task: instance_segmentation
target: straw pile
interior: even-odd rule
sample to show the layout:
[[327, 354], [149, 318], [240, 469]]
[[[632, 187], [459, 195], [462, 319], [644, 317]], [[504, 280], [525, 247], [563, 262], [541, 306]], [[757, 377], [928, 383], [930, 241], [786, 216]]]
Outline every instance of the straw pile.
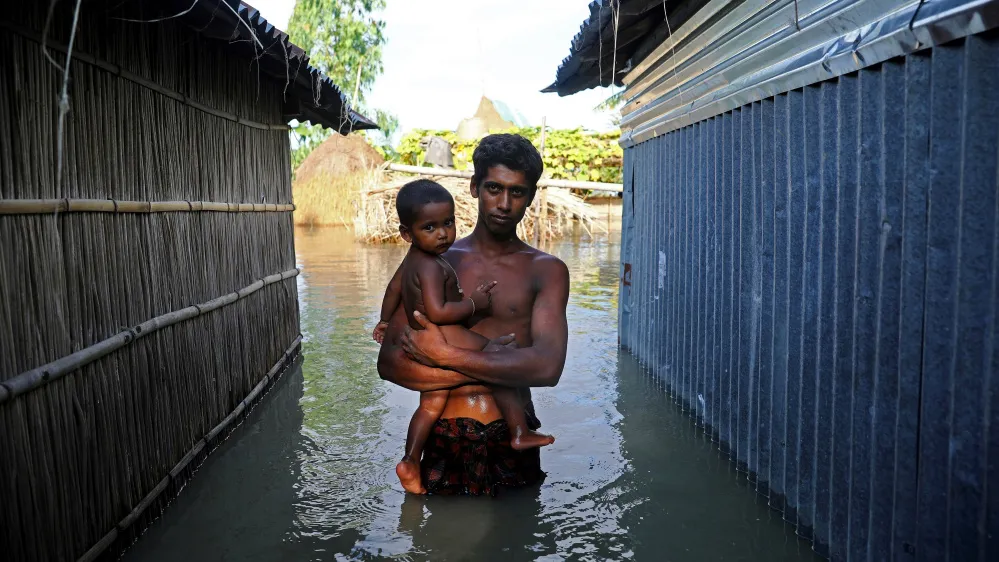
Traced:
[[[359, 240], [369, 243], [400, 243], [395, 202], [399, 188], [417, 177], [412, 175], [387, 172], [380, 170], [372, 173], [369, 179], [369, 189], [361, 194], [354, 223], [355, 235]], [[548, 188], [546, 211], [540, 223], [540, 235], [542, 239], [556, 239], [578, 226], [588, 233], [606, 229], [597, 210], [580, 197], [565, 189]], [[478, 213], [477, 201], [469, 194], [469, 180], [460, 178], [431, 177], [451, 192], [456, 204], [455, 215], [459, 237], [470, 234], [475, 225]], [[525, 241], [535, 240], [540, 193], [518, 227], [518, 235]]]

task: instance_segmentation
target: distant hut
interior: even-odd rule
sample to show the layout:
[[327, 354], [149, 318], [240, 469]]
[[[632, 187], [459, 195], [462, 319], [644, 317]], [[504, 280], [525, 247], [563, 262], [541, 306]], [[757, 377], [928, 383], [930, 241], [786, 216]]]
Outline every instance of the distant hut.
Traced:
[[287, 126], [289, 119], [311, 120], [344, 133], [374, 125], [348, 108], [336, 86], [309, 65], [308, 56], [250, 7], [235, 0], [89, 0], [77, 2], [16, 2], [0, 15], [0, 413], [0, 558], [7, 560], [69, 560], [116, 556], [175, 494], [196, 465], [224, 437], [297, 352], [300, 343]]
[[460, 122], [456, 130], [457, 136], [464, 140], [475, 140], [489, 133], [489, 131], [504, 130], [520, 127], [525, 127], [529, 124], [522, 115], [505, 104], [482, 96], [476, 112], [472, 117], [464, 119]]

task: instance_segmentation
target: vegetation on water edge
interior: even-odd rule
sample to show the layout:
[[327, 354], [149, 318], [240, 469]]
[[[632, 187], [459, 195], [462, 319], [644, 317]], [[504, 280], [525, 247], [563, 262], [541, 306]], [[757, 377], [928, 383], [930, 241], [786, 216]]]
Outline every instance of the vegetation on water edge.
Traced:
[[[579, 129], [555, 129], [547, 128], [544, 153], [545, 176], [554, 179], [622, 183], [622, 172], [623, 152], [618, 142], [620, 131], [594, 133]], [[439, 136], [451, 143], [455, 168], [461, 170], [470, 170], [473, 151], [479, 140], [466, 141], [458, 139], [454, 131], [417, 129], [403, 136], [397, 149], [399, 162], [412, 165], [423, 165], [424, 152], [418, 144], [424, 136]], [[540, 127], [527, 127], [506, 131], [524, 136], [540, 149]]]

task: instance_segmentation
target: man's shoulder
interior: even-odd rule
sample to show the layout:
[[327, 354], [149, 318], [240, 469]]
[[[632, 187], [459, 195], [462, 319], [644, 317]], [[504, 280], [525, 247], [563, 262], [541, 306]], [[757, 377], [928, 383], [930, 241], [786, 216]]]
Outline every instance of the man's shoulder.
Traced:
[[557, 257], [532, 247], [531, 246], [529, 252], [531, 256], [531, 266], [533, 271], [542, 275], [543, 279], [564, 277], [567, 279], [569, 274], [567, 266], [564, 261]]

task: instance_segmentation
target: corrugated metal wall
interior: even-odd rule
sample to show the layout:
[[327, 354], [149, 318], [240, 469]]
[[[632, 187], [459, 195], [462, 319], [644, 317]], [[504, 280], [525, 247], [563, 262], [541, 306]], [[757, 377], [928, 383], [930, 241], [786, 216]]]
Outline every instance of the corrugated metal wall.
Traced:
[[621, 301], [621, 340], [718, 441], [778, 509], [833, 560], [999, 560], [999, 351], [997, 344], [999, 140], [999, 36], [990, 32], [890, 61], [827, 82], [784, 93], [663, 135], [626, 150]]

